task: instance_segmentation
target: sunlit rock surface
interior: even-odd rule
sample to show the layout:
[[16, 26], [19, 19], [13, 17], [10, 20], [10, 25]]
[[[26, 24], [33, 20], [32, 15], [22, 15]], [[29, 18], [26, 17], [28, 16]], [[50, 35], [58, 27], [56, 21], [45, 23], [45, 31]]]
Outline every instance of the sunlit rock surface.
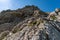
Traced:
[[[34, 6], [27, 6], [21, 9], [14, 10], [10, 10], [2, 11], [0, 14], [0, 40], [60, 40], [60, 13], [59, 9], [57, 9], [49, 14], [49, 13], [44, 12], [39, 9], [38, 7]], [[57, 14], [58, 12], [58, 16]], [[52, 14], [52, 18], [51, 16]], [[51, 19], [52, 19], [52, 20], [51, 21]]]

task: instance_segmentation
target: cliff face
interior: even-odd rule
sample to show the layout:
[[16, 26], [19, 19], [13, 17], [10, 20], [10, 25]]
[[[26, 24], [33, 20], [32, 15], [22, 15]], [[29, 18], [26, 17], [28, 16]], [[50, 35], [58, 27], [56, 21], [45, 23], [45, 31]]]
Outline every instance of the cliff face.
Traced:
[[[56, 13], [57, 12], [52, 13], [53, 15], [51, 18], [51, 14], [46, 13], [40, 10], [39, 9], [38, 7], [34, 6], [27, 6], [21, 9], [13, 10], [2, 11], [0, 14], [1, 14], [0, 17], [0, 40], [60, 40], [60, 22], [58, 21], [58, 17], [57, 16], [59, 15], [55, 15]], [[57, 17], [57, 21], [56, 19]], [[58, 10], [58, 12], [59, 12], [59, 11]], [[51, 21], [51, 19], [52, 19], [52, 20]]]

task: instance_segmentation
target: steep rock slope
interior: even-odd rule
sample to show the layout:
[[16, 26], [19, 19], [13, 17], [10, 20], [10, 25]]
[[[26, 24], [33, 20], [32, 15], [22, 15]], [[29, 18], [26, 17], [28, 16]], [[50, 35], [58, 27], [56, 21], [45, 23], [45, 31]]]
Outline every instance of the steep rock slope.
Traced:
[[[59, 25], [55, 23], [57, 22], [51, 21], [45, 21], [41, 22], [43, 21], [39, 18], [35, 18], [37, 19], [33, 18], [30, 20], [29, 18], [29, 21], [27, 21], [22, 24], [18, 24], [16, 27], [16, 28], [15, 28], [12, 30], [13, 31], [11, 32], [15, 34], [7, 35], [8, 36], [4, 39], [2, 40], [60, 40], [60, 28], [59, 30], [60, 27], [58, 28]], [[17, 28], [17, 32], [16, 30], [13, 30], [16, 29]], [[33, 21], [31, 20], [34, 19]], [[30, 23], [31, 21], [31, 25]], [[38, 20], [38, 21], [37, 22], [37, 20]], [[33, 23], [33, 24], [32, 25], [32, 23]], [[20, 25], [21, 25], [21, 26], [20, 27]], [[57, 27], [57, 25], [58, 25], [58, 26]], [[16, 32], [15, 33], [15, 31], [16, 31]]]
[[[15, 25], [16, 26], [19, 22], [25, 21], [24, 20], [35, 16], [38, 16], [36, 12], [35, 12], [36, 9], [38, 13], [39, 12], [40, 12], [39, 8], [35, 6], [25, 6], [24, 8], [15, 10], [6, 10], [1, 12], [0, 15], [0, 25], [1, 29], [0, 27], [0, 33], [7, 30], [11, 31]], [[43, 13], [47, 15], [46, 13], [42, 12], [41, 11], [41, 15]], [[34, 14], [36, 13], [36, 15]], [[40, 15], [40, 14], [39, 13], [39, 15]]]
[[[0, 28], [1, 33], [0, 36], [0, 40], [60, 40], [60, 22], [58, 20], [60, 19], [56, 16], [60, 16], [59, 15], [60, 10], [58, 9], [53, 12], [49, 14], [42, 11], [37, 7], [35, 6], [27, 6], [21, 9], [14, 10], [10, 11], [12, 10], [8, 10], [0, 13], [2, 14], [0, 16], [1, 16], [0, 19], [1, 23], [0, 21], [1, 25], [0, 23], [1, 29]], [[56, 13], [57, 15], [55, 15]], [[2, 29], [3, 31], [1, 31]], [[58, 11], [57, 12], [57, 10], [58, 10]], [[8, 11], [8, 12], [7, 13], [7, 11]], [[57, 14], [57, 13], [58, 13], [59, 14]], [[3, 18], [2, 19], [2, 17], [3, 17]], [[51, 19], [52, 19], [52, 20], [51, 21]], [[10, 26], [10, 24], [11, 24], [11, 25]], [[3, 29], [4, 29], [5, 30], [3, 30]]]

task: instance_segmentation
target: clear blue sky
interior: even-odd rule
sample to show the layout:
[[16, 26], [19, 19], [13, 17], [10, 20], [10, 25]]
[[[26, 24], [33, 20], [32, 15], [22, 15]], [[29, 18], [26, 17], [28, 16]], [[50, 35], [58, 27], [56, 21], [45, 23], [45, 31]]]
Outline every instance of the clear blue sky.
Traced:
[[60, 0], [0, 0], [0, 12], [1, 10], [12, 9], [16, 9], [24, 7], [26, 5], [33, 5], [38, 6], [41, 10], [46, 12], [50, 12], [55, 10], [55, 8], [60, 8]]

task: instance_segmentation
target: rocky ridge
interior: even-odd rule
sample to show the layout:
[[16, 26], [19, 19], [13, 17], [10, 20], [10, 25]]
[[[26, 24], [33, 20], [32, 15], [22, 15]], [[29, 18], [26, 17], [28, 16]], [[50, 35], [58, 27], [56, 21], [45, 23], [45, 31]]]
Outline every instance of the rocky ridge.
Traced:
[[[58, 17], [59, 16], [60, 10], [59, 9], [57, 9], [55, 11], [49, 14], [49, 13], [44, 12], [39, 9], [38, 7], [35, 6], [25, 6], [24, 8], [21, 9], [13, 10], [11, 11], [11, 10], [3, 11], [0, 13], [1, 15], [0, 15], [0, 40], [60, 40], [60, 21]], [[57, 10], [58, 10], [58, 11]], [[58, 14], [57, 13], [58, 13]], [[59, 20], [59, 21], [58, 21]]]

